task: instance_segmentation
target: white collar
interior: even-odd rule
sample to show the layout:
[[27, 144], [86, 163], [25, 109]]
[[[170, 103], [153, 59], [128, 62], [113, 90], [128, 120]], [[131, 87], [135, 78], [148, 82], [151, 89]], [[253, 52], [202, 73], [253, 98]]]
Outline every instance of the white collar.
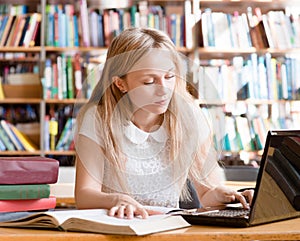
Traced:
[[153, 132], [146, 132], [140, 129], [130, 121], [128, 125], [126, 126], [125, 127], [125, 135], [129, 140], [135, 144], [141, 144], [145, 142], [149, 136], [150, 136], [156, 140], [158, 142], [162, 143], [166, 141], [167, 139], [167, 133], [164, 126], [164, 122], [158, 129]]

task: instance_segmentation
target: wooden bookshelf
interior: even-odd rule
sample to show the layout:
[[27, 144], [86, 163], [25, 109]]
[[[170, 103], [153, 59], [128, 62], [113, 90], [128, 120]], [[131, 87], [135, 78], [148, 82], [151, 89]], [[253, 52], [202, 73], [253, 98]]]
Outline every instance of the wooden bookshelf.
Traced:
[[[11, 54], [24, 53], [29, 57], [14, 58], [10, 59], [0, 58], [0, 65], [7, 63], [32, 62], [36, 62], [40, 68], [40, 78], [44, 77], [44, 73], [45, 63], [48, 57], [54, 59], [58, 56], [64, 55], [74, 57], [75, 54], [79, 54], [84, 58], [91, 55], [90, 62], [96, 64], [103, 62], [103, 57], [97, 58], [99, 56], [105, 56], [107, 50], [107, 46], [85, 47], [82, 44], [77, 47], [69, 47], [47, 46], [46, 39], [47, 26], [46, 23], [46, 4], [70, 4], [75, 6], [79, 2], [75, 0], [15, 0], [11, 1], [5, 0], [0, 0], [0, 4], [27, 4], [29, 13], [38, 12], [42, 14], [42, 19], [40, 38], [40, 46], [28, 47], [29, 48], [19, 47], [0, 47], [0, 54], [13, 53]], [[177, 46], [177, 50], [191, 58], [198, 58], [204, 61], [209, 61], [213, 59], [232, 61], [233, 57], [242, 57], [246, 59], [250, 54], [256, 54], [259, 56], [269, 54], [273, 57], [279, 58], [289, 56], [298, 56], [300, 53], [300, 47], [287, 48], [283, 49], [273, 48], [258, 48], [252, 47], [244, 48], [204, 47], [200, 47], [194, 42], [193, 47], [189, 48], [182, 46]], [[254, 8], [259, 7], [263, 13], [273, 10], [283, 10], [288, 6], [292, 7], [295, 6], [300, 7], [300, 1], [294, 0], [242, 0], [238, 1], [234, 0], [191, 0], [192, 9], [193, 13], [202, 11], [207, 8], [211, 8], [214, 11], [226, 12], [231, 14], [237, 10], [241, 13], [246, 13], [248, 7]], [[87, 99], [76, 99], [76, 97], [69, 99], [45, 99], [41, 98], [12, 98], [0, 100], [0, 105], [12, 105], [25, 104], [40, 105], [39, 121], [41, 125], [41, 133], [43, 133], [44, 119], [50, 106], [58, 109], [62, 106], [82, 104], [86, 103]], [[258, 99], [232, 100], [221, 100], [213, 100], [205, 101], [197, 100], [200, 104], [225, 107], [224, 106], [233, 106], [241, 103], [247, 106], [262, 106], [267, 105], [269, 110], [275, 105], [281, 105], [283, 106], [300, 100], [280, 100]], [[169, 6], [175, 7], [177, 11], [184, 10], [185, 0], [148, 0], [148, 5], [160, 5], [164, 7]], [[45, 152], [43, 146], [43, 135], [41, 134], [40, 149], [36, 154], [47, 155], [74, 155], [74, 151], [53, 151]], [[99, 8], [98, 0], [87, 0], [88, 7]], [[138, 4], [140, 1], [126, 1], [126, 9], [128, 5]], [[196, 37], [199, 33], [196, 26], [190, 36]], [[25, 155], [21, 152], [15, 152], [7, 155]], [[76, 8], [76, 15], [80, 11]], [[32, 57], [31, 55], [37, 55]]]
[[37, 98], [5, 98], [0, 100], [0, 104], [25, 104], [23, 103], [30, 104], [39, 104], [41, 103], [41, 99]]
[[[216, 47], [208, 45], [212, 39], [204, 40], [205, 31], [212, 31], [207, 27], [202, 25], [203, 15], [197, 24], [195, 33], [196, 41], [196, 48], [193, 56], [202, 67], [197, 74], [204, 73], [204, 75], [200, 75], [199, 82], [195, 85], [204, 89], [199, 89], [200, 97], [198, 100], [199, 105], [206, 108], [217, 109], [220, 117], [222, 110], [225, 115], [231, 114], [233, 117], [243, 115], [249, 118], [255, 118], [258, 116], [267, 116], [271, 122], [269, 128], [279, 127], [275, 129], [286, 128], [300, 129], [299, 121], [300, 111], [298, 103], [300, 100], [299, 92], [300, 85], [296, 85], [297, 82], [291, 82], [298, 90], [290, 90], [289, 97], [280, 96], [284, 90], [280, 89], [284, 85], [282, 84], [278, 89], [275, 96], [272, 89], [266, 89], [266, 92], [272, 92], [272, 94], [268, 93], [268, 98], [261, 97], [257, 92], [253, 96], [242, 98], [234, 95], [238, 92], [233, 91], [224, 95], [220, 89], [221, 87], [224, 92], [224, 87], [232, 88], [235, 83], [227, 80], [237, 78], [237, 73], [231, 70], [235, 68], [245, 66], [250, 63], [249, 68], [252, 63], [261, 63], [261, 57], [264, 57], [266, 71], [270, 71], [266, 65], [268, 58], [276, 64], [277, 71], [281, 70], [281, 66], [290, 68], [290, 63], [294, 63], [293, 67], [299, 66], [295, 64], [300, 55], [300, 46], [297, 41], [291, 42], [291, 47], [274, 47], [270, 46], [262, 47], [254, 47], [254, 45], [248, 47], [230, 46], [225, 45], [225, 38], [220, 41], [221, 45]], [[281, 11], [285, 14], [291, 14], [295, 9], [300, 7], [300, 1], [272, 0], [200, 0], [199, 5], [202, 14], [205, 14], [206, 9], [210, 9], [210, 13], [219, 13], [226, 14], [227, 18], [244, 14], [249, 32], [249, 37], [253, 45], [255, 38], [250, 33], [256, 26], [257, 22], [252, 26], [248, 16], [250, 9], [252, 14], [256, 17], [256, 8], [260, 9], [262, 15], [257, 15], [261, 21], [261, 16], [265, 15], [269, 18], [267, 14], [271, 11]], [[258, 81], [250, 84], [249, 89], [262, 92], [257, 84], [261, 85], [266, 78], [270, 78], [271, 74], [276, 73], [273, 68], [274, 72], [266, 72], [265, 76], [252, 77], [253, 73], [250, 69], [247, 75], [240, 72], [244, 79], [251, 78]], [[204, 88], [205, 74], [211, 83], [209, 87], [216, 85], [222, 81], [226, 81], [223, 87], [218, 86], [211, 92], [218, 92], [220, 98], [215, 98], [211, 96], [207, 99], [203, 97], [206, 92]], [[217, 75], [212, 68], [206, 68], [207, 67], [214, 66], [219, 69], [220, 73], [224, 73], [229, 75]], [[274, 75], [277, 81], [286, 81], [285, 76], [281, 75]], [[288, 69], [289, 73], [300, 72], [300, 69]], [[284, 126], [278, 127], [280, 121], [285, 121]], [[282, 30], [279, 34], [283, 37], [286, 30]], [[254, 69], [256, 72], [260, 66], [258, 64]], [[216, 30], [226, 32], [225, 28]], [[231, 37], [234, 32], [231, 28], [230, 30]], [[238, 152], [232, 151], [235, 156]], [[235, 62], [238, 58], [240, 62]], [[222, 70], [223, 66], [227, 66]], [[239, 80], [243, 80], [240, 76]], [[224, 126], [224, 123], [219, 124]], [[233, 64], [240, 63], [237, 65]]]

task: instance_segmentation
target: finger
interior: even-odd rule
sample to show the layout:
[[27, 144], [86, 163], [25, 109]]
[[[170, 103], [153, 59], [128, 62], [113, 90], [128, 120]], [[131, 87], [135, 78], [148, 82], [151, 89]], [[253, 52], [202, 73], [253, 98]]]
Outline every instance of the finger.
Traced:
[[164, 214], [164, 212], [156, 210], [148, 209], [146, 209], [146, 210], [149, 216], [150, 214], [150, 216], [153, 215], [157, 215]]
[[235, 196], [236, 199], [242, 204], [243, 208], [248, 209], [249, 209], [249, 204], [247, 202], [246, 198], [240, 193], [236, 193]]
[[149, 214], [148, 216], [148, 213], [145, 208], [141, 207], [138, 207], [135, 212], [135, 215], [142, 215], [140, 216], [144, 219], [148, 218]]
[[254, 190], [246, 190], [242, 192], [242, 194], [246, 199], [248, 201], [249, 205], [251, 205], [254, 193]]
[[116, 215], [118, 218], [124, 218], [124, 213], [125, 207], [126, 206], [122, 205], [118, 207]]
[[109, 216], [115, 216], [118, 209], [118, 206], [115, 206], [111, 208], [108, 213]]
[[127, 205], [125, 210], [125, 214], [127, 218], [128, 219], [132, 219], [134, 216], [134, 209], [132, 205]]

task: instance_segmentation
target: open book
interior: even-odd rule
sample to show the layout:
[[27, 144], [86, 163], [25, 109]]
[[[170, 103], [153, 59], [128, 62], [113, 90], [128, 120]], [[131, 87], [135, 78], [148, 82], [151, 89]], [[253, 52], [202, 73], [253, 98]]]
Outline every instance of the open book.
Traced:
[[11, 227], [55, 229], [67, 231], [87, 232], [109, 234], [132, 235], [144, 235], [191, 226], [180, 215], [176, 216], [167, 215], [167, 214], [149, 216], [146, 220], [138, 217], [131, 219], [121, 219], [114, 217], [107, 216], [107, 210], [101, 209], [89, 209], [87, 210], [68, 210], [58, 211], [36, 212], [30, 212], [8, 213], [1, 214], [0, 223], [0, 227]]

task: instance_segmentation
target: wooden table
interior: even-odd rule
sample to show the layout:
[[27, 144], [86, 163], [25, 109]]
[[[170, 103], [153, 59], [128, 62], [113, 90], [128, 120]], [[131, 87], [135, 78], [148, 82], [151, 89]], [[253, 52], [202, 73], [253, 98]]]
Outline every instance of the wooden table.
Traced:
[[181, 229], [139, 237], [140, 236], [101, 235], [103, 234], [80, 233], [42, 230], [35, 230], [8, 228], [0, 228], [0, 241], [58, 241], [111, 241], [186, 241], [209, 240], [235, 241], [250, 240], [300, 240], [300, 218], [289, 220], [247, 228], [230, 228], [206, 226], [194, 226], [187, 228]]

